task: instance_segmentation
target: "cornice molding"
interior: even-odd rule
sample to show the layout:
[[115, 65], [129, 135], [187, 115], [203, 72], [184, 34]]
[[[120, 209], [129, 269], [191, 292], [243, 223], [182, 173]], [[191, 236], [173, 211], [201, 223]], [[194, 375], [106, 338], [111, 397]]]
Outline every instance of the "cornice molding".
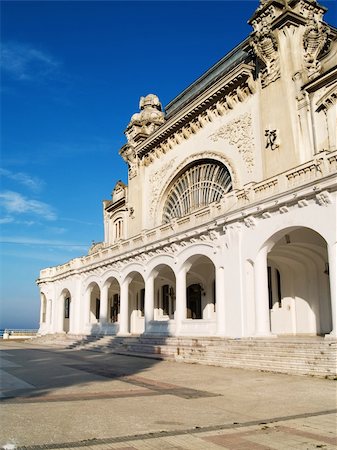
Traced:
[[182, 140], [187, 139], [201, 128], [202, 128], [205, 121], [211, 121], [213, 118], [224, 114], [235, 106], [236, 102], [244, 101], [247, 96], [255, 93], [255, 82], [253, 78], [253, 73], [254, 69], [253, 65], [243, 63], [236, 67], [220, 79], [211, 87], [204, 92], [188, 105], [172, 117], [149, 137], [133, 149], [135, 153], [142, 158], [154, 150], [158, 153], [164, 153]]
[[312, 81], [309, 82], [302, 87], [302, 90], [304, 90], [310, 93], [314, 92], [327, 85], [333, 82], [333, 81], [337, 81], [337, 66], [335, 66], [328, 71], [322, 74], [318, 77]]

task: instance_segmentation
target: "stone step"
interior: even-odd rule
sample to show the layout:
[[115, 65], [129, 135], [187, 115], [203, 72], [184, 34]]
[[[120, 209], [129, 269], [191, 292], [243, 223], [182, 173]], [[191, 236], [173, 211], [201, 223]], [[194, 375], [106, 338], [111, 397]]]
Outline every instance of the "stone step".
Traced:
[[318, 352], [311, 349], [303, 349], [298, 351], [284, 347], [281, 349], [269, 349], [262, 353], [258, 351], [242, 349], [238, 351], [235, 349], [219, 347], [219, 348], [211, 347], [213, 348], [200, 348], [181, 346], [180, 347], [166, 346], [136, 344], [126, 345], [130, 351], [139, 351], [147, 353], [156, 352], [154, 353], [165, 352], [180, 352], [195, 354], [201, 354], [206, 353], [215, 357], [221, 355], [227, 356], [230, 355], [237, 358], [241, 356], [248, 357], [252, 357], [259, 356], [260, 358], [271, 357], [305, 358], [315, 358], [323, 359], [327, 358], [332, 359], [336, 359], [336, 353], [333, 349], [329, 350], [325, 349]]
[[306, 338], [235, 339], [182, 337], [134, 336], [81, 336], [60, 334], [56, 335], [43, 336], [32, 340], [43, 344], [61, 347], [71, 350], [86, 350], [156, 359], [172, 360], [199, 364], [267, 371], [282, 373], [302, 374], [321, 376], [336, 377], [337, 341], [330, 341], [319, 338]]

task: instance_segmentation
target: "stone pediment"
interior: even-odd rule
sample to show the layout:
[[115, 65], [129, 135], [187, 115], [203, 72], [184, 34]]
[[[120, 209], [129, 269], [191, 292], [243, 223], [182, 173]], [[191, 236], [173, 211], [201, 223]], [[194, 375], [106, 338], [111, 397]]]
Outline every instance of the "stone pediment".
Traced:
[[120, 180], [116, 183], [116, 184], [111, 194], [112, 200], [108, 200], [104, 201], [104, 208], [107, 212], [111, 212], [114, 211], [124, 205], [126, 201], [127, 187], [127, 185]]

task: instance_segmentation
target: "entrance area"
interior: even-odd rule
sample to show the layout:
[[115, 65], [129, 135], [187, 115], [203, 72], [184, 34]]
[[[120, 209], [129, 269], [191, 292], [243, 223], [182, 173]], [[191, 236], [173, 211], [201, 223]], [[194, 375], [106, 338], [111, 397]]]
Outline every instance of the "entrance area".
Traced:
[[187, 318], [194, 319], [202, 319], [202, 297], [201, 299], [202, 293], [202, 288], [200, 284], [191, 284], [187, 289]]
[[268, 254], [267, 262], [268, 268], [268, 288], [271, 332], [275, 334], [306, 334], [323, 335], [331, 332], [332, 326], [328, 258], [326, 242], [320, 235], [311, 229], [300, 228], [284, 234], [276, 243]]
[[143, 277], [138, 272], [134, 272], [129, 275], [131, 279], [129, 285], [128, 295], [129, 311], [129, 332], [132, 334], [140, 334], [144, 332], [144, 324], [145, 302], [145, 285]]
[[70, 325], [71, 305], [71, 297], [70, 293], [68, 289], [64, 289], [62, 292], [61, 297], [61, 302], [62, 318], [63, 326], [62, 328], [64, 332], [68, 333], [70, 329]]

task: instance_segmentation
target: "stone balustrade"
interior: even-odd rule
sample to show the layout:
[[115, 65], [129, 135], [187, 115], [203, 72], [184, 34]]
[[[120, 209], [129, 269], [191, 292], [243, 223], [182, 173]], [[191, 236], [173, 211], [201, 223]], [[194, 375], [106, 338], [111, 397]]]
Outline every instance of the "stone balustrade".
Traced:
[[260, 202], [276, 196], [284, 195], [295, 188], [304, 187], [314, 181], [329, 177], [337, 172], [337, 151], [332, 152], [321, 152], [312, 160], [293, 169], [258, 183], [252, 183], [245, 185], [242, 189], [229, 192], [218, 204], [208, 206], [193, 212], [189, 215], [159, 226], [150, 230], [145, 230], [140, 234], [106, 247], [90, 255], [74, 259], [62, 265], [42, 270], [40, 274], [40, 281], [63, 274], [74, 272], [78, 269], [85, 269], [115, 258], [121, 255], [133, 256], [143, 247], [160, 240], [167, 240], [172, 236], [191, 229], [195, 225], [206, 224], [221, 216], [254, 206], [254, 202]]

